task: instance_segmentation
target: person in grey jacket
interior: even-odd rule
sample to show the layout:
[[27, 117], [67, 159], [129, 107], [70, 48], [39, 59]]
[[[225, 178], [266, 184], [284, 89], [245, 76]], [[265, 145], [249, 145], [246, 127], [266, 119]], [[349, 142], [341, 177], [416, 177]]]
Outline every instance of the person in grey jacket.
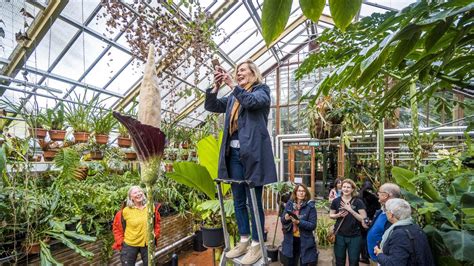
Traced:
[[[268, 117], [271, 103], [269, 86], [262, 83], [262, 77], [258, 68], [250, 59], [237, 65], [234, 78], [220, 66], [216, 66], [214, 74], [214, 86], [206, 91], [205, 110], [217, 113], [225, 113], [225, 119], [223, 137], [219, 158], [218, 176], [223, 179], [246, 180], [252, 181], [255, 186], [255, 190], [257, 197], [257, 203], [262, 229], [264, 225], [264, 217], [262, 201], [263, 186], [277, 181], [274, 159], [270, 137], [267, 129]], [[248, 184], [231, 184], [238, 229], [241, 239], [237, 246], [225, 254], [229, 258], [234, 258], [246, 254], [241, 260], [241, 264], [253, 264], [261, 258], [261, 253], [254, 215], [251, 211], [252, 230], [250, 230], [247, 200], [251, 206], [251, 200]], [[232, 91], [228, 97], [216, 98], [222, 83], [226, 84]]]

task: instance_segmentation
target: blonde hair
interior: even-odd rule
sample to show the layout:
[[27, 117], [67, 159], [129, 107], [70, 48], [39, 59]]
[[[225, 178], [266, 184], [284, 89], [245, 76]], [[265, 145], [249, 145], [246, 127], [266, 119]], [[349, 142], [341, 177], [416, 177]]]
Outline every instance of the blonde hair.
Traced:
[[127, 196], [126, 206], [129, 207], [135, 207], [135, 205], [132, 199], [131, 198], [131, 192], [135, 189], [139, 189], [143, 194], [143, 199], [142, 204], [145, 205], [147, 201], [147, 199], [144, 190], [139, 186], [131, 186], [128, 191]]
[[238, 70], [243, 64], [247, 64], [254, 77], [254, 78], [255, 79], [251, 80], [251, 84], [256, 83], [262, 83], [263, 79], [262, 75], [260, 71], [257, 66], [252, 60], [248, 59], [248, 60], [241, 62], [238, 64], [237, 65], [234, 72], [234, 79], [237, 79], [237, 74]]
[[353, 193], [352, 191], [351, 195], [353, 197], [357, 196], [358, 192], [357, 194], [357, 187], [354, 181], [350, 179], [345, 179], [342, 181], [342, 185], [346, 184], [344, 183], [350, 184], [353, 189]]

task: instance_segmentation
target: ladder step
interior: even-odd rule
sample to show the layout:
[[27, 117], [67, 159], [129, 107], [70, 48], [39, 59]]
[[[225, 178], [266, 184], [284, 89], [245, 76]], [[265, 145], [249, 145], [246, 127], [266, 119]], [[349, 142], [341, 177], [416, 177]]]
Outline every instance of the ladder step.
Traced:
[[[241, 263], [241, 261], [244, 255], [241, 256], [233, 259], [232, 258], [232, 262], [233, 262], [235, 266], [243, 266], [245, 265]], [[264, 265], [264, 261], [262, 256], [256, 263], [252, 264], [253, 265]], [[268, 265], [270, 264], [270, 260], [267, 264]]]

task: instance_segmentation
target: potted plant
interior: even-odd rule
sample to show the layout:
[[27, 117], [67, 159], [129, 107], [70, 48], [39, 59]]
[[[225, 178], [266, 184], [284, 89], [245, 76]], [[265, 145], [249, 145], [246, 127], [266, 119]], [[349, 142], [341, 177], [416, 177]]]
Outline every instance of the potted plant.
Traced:
[[95, 115], [91, 115], [92, 128], [94, 132], [95, 136], [96, 143], [99, 144], [107, 144], [109, 137], [109, 135], [113, 127], [115, 126], [116, 122], [115, 118], [113, 117], [111, 112], [105, 111], [101, 111]]
[[[91, 115], [93, 112], [94, 107], [98, 102], [98, 100], [87, 101], [84, 94], [82, 99], [77, 96], [76, 97], [77, 104], [72, 103], [68, 103], [65, 107], [66, 111], [66, 120], [70, 126], [74, 129], [74, 139], [76, 143], [83, 143], [88, 142], [89, 137], [91, 129]], [[88, 105], [84, 103], [88, 102]]]
[[118, 126], [119, 135], [117, 139], [117, 143], [119, 147], [126, 148], [127, 148], [131, 147], [132, 143], [132, 141], [130, 138], [128, 131], [124, 125], [120, 124]]
[[47, 129], [51, 140], [56, 141], [63, 141], [65, 137], [66, 133], [65, 126], [65, 118], [64, 105], [60, 102], [57, 107], [57, 109], [48, 108], [45, 113], [42, 117], [42, 123], [44, 128]]
[[25, 105], [25, 102], [15, 103], [6, 98], [0, 100], [1, 105], [3, 109], [11, 109], [14, 113], [19, 114], [23, 117], [25, 121], [28, 126], [28, 129], [30, 136], [40, 139], [45, 139], [47, 132], [43, 127], [44, 112], [40, 111], [39, 107], [35, 105], [30, 112], [25, 108], [19, 108]]

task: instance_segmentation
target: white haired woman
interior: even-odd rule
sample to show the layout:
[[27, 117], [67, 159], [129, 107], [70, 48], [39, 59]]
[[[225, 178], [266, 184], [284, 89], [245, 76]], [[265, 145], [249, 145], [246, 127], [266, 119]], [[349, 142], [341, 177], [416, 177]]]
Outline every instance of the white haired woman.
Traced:
[[[144, 265], [148, 265], [147, 250], [147, 225], [148, 216], [146, 207], [148, 203], [144, 192], [142, 188], [138, 186], [133, 186], [128, 190], [128, 194], [125, 207], [116, 214], [113, 223], [113, 232], [115, 241], [112, 248], [121, 252], [121, 261], [122, 265], [135, 265], [138, 253], [140, 253]], [[154, 223], [154, 227], [155, 239], [158, 239], [160, 232], [160, 223], [159, 204], [155, 204]]]
[[388, 265], [395, 265], [399, 266], [406, 265], [435, 265], [429, 244], [426, 236], [422, 229], [414, 223], [411, 217], [411, 208], [408, 202], [402, 199], [396, 198], [387, 201], [385, 205], [387, 218], [392, 224], [384, 233], [379, 247], [375, 246], [374, 251], [377, 256], [378, 263], [383, 266]]

